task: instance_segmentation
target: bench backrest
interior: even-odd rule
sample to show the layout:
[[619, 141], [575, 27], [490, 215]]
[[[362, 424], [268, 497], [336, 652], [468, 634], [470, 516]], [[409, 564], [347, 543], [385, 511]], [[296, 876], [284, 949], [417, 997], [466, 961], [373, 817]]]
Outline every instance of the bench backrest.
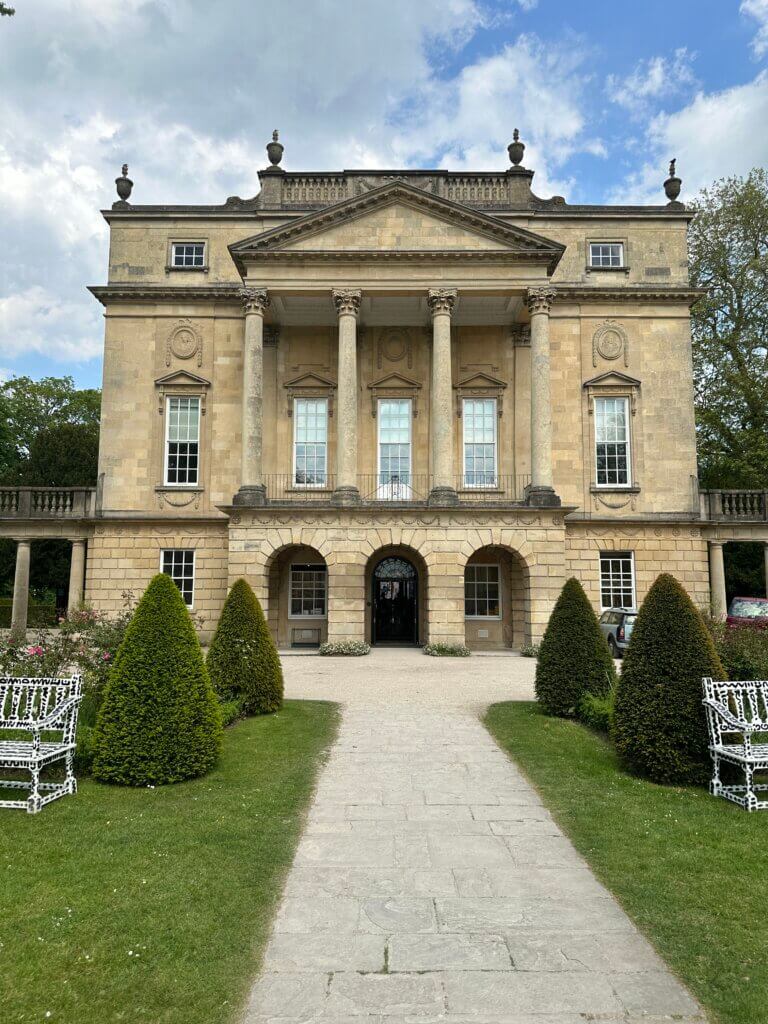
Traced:
[[[762, 727], [761, 731], [768, 731], [768, 680], [755, 680], [730, 682], [713, 680], [705, 677], [703, 684], [705, 698], [711, 698], [724, 706], [737, 718], [755, 726]], [[714, 741], [719, 742], [723, 734], [732, 732], [724, 721], [714, 714], [708, 714], [710, 732]]]
[[77, 675], [69, 678], [25, 678], [0, 676], [0, 729], [28, 729], [39, 721], [51, 715], [69, 699], [80, 696], [82, 692], [82, 677]]

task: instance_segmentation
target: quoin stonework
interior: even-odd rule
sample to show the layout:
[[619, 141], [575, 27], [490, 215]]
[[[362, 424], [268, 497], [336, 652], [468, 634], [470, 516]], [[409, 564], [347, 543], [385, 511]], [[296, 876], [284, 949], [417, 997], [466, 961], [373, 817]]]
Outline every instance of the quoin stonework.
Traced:
[[213, 206], [135, 205], [126, 166], [116, 182], [119, 198], [104, 214], [111, 230], [107, 284], [90, 288], [105, 312], [104, 384], [98, 488], [93, 490], [5, 488], [0, 496], [0, 530], [19, 539], [14, 618], [18, 630], [25, 622], [31, 539], [57, 535], [74, 541], [70, 598], [107, 611], [120, 609], [123, 591], [140, 592], [158, 569], [171, 573], [209, 638], [230, 584], [241, 575], [255, 588], [280, 646], [313, 647], [324, 640], [359, 639], [378, 644], [466, 643], [472, 648], [516, 648], [539, 640], [564, 579], [580, 578], [596, 608], [637, 605], [660, 570], [674, 572], [698, 604], [724, 611], [723, 542], [768, 538], [765, 492], [698, 492], [689, 313], [697, 295], [688, 282], [686, 232], [690, 215], [678, 198], [681, 183], [671, 168], [664, 204], [649, 207], [579, 206], [536, 196], [516, 132], [506, 169], [487, 171], [399, 170], [296, 173], [283, 169], [283, 145], [274, 133], [258, 195]]

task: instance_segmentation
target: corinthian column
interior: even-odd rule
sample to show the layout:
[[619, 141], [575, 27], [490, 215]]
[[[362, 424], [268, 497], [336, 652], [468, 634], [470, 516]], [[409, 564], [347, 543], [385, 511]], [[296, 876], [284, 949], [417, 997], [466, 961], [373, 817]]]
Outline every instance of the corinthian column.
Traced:
[[263, 478], [262, 458], [263, 442], [263, 340], [264, 314], [269, 304], [269, 298], [266, 289], [246, 287], [241, 290], [245, 316], [243, 363], [241, 479], [240, 488], [234, 499], [235, 505], [264, 505], [266, 501], [266, 490]]
[[453, 400], [451, 347], [451, 317], [457, 294], [455, 289], [430, 289], [428, 296], [428, 304], [431, 312], [433, 329], [430, 420], [430, 437], [432, 461], [432, 486], [428, 500], [430, 504], [457, 504], [454, 474], [454, 449], [452, 404]]
[[555, 290], [550, 287], [528, 289], [527, 302], [530, 315], [531, 357], [531, 482], [527, 490], [527, 503], [537, 506], [556, 506], [561, 504], [553, 486], [552, 455], [552, 424], [550, 380], [550, 309], [555, 297]]
[[338, 370], [337, 393], [337, 437], [336, 484], [333, 496], [334, 503], [341, 505], [358, 503], [359, 491], [357, 485], [357, 432], [358, 410], [357, 351], [356, 327], [361, 299], [360, 290], [340, 289], [331, 292], [338, 316]]

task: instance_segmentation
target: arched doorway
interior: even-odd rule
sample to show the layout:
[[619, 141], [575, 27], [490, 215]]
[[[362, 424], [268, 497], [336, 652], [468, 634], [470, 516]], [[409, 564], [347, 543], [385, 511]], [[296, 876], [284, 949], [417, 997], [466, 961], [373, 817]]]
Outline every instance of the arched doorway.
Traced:
[[276, 643], [281, 648], [317, 648], [327, 637], [328, 576], [326, 563], [322, 554], [312, 547], [300, 545], [289, 545], [275, 554], [268, 565], [268, 623]]
[[374, 644], [416, 644], [419, 640], [419, 582], [417, 568], [408, 558], [398, 554], [390, 554], [379, 559], [372, 571], [372, 640]]
[[476, 550], [467, 561], [464, 574], [465, 632], [465, 643], [472, 650], [518, 648], [530, 642], [530, 593], [528, 566], [517, 552], [502, 546], [489, 545]]

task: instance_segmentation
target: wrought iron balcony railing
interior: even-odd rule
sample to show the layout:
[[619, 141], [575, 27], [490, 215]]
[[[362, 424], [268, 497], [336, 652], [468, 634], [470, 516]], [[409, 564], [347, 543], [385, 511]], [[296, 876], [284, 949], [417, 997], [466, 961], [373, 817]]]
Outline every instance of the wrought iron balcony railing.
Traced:
[[[358, 476], [356, 481], [361, 503], [367, 505], [391, 504], [426, 505], [435, 482], [431, 475], [406, 473], [396, 474], [379, 473]], [[474, 474], [455, 478], [452, 482], [460, 505], [467, 504], [489, 506], [499, 506], [525, 501], [525, 489], [530, 481], [529, 476], [519, 475]], [[289, 474], [266, 475], [265, 480], [268, 504], [305, 504], [318, 505], [331, 504], [337, 480], [333, 475], [319, 473], [312, 477], [299, 479]]]
[[728, 490], [719, 489], [700, 491], [700, 506], [702, 518], [719, 521], [764, 522], [768, 521], [768, 490]]
[[0, 519], [75, 519], [91, 517], [95, 512], [95, 488], [31, 487], [0, 487]]

